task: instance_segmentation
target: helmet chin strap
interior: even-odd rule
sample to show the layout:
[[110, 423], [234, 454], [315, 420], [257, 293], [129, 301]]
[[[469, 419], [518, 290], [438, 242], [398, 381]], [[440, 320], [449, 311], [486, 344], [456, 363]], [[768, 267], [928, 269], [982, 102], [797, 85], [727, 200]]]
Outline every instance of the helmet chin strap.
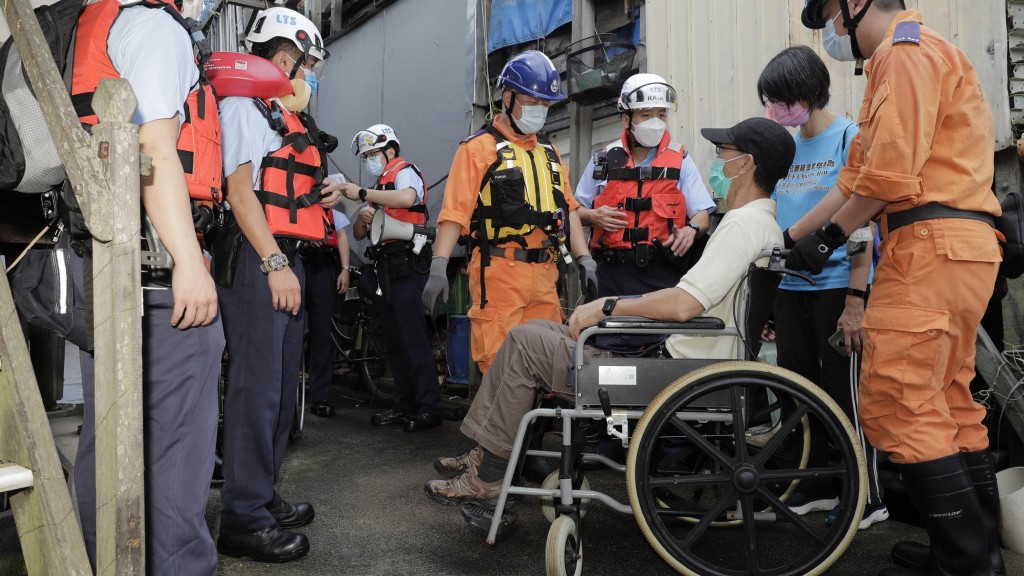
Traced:
[[527, 135], [518, 126], [512, 114], [516, 101], [517, 92], [514, 90], [510, 90], [511, 95], [509, 104], [505, 108], [505, 113], [510, 124], [510, 125], [516, 134], [523, 136]]
[[862, 8], [859, 14], [855, 17], [851, 17], [848, 0], [838, 0], [843, 18], [843, 25], [847, 29], [851, 39], [851, 46], [853, 54], [856, 58], [855, 69], [855, 75], [862, 75], [864, 58], [859, 46], [856, 35], [856, 30], [860, 22], [864, 17], [873, 0], [865, 0]]

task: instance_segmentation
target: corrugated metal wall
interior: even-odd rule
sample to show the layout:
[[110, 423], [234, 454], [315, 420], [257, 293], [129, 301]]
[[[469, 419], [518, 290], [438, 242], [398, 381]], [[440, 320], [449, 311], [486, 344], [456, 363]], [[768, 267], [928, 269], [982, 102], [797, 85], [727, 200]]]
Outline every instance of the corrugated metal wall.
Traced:
[[[643, 14], [647, 51], [646, 71], [661, 74], [677, 89], [680, 97], [679, 108], [669, 122], [673, 136], [693, 152], [702, 173], [706, 176], [713, 154], [712, 146], [699, 137], [699, 128], [711, 126], [729, 126], [740, 120], [764, 113], [756, 92], [756, 82], [764, 65], [781, 50], [794, 44], [806, 44], [815, 49], [828, 65], [832, 78], [831, 112], [852, 117], [858, 112], [864, 89], [864, 78], [853, 76], [853, 64], [833, 61], [821, 47], [821, 32], [805, 29], [798, 18], [805, 0], [647, 0]], [[994, 114], [998, 149], [1014, 145], [1007, 84], [1006, 0], [907, 0], [908, 7], [920, 9], [926, 23], [962, 48], [977, 68]], [[595, 126], [594, 147], [615, 138], [614, 130]], [[568, 149], [567, 138], [555, 138], [560, 148]]]

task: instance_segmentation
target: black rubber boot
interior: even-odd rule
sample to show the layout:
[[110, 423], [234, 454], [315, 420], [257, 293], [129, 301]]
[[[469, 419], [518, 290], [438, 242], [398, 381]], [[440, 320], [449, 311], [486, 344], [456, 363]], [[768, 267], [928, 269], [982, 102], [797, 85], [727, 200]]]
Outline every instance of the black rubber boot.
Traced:
[[[984, 529], [989, 541], [989, 557], [996, 576], [1005, 576], [1006, 573], [999, 542], [1000, 502], [995, 475], [995, 459], [988, 449], [974, 452], [966, 452], [962, 454], [981, 507], [984, 524]], [[930, 553], [930, 548], [924, 544], [908, 541], [899, 541], [893, 546], [891, 554], [893, 560], [898, 566], [911, 567], [925, 566]]]
[[988, 552], [989, 541], [984, 529], [985, 523], [979, 501], [962, 455], [958, 453], [943, 458], [919, 463], [897, 465], [908, 493], [919, 512], [932, 544], [928, 558], [924, 566], [889, 568], [880, 572], [880, 576], [991, 576], [994, 572]]

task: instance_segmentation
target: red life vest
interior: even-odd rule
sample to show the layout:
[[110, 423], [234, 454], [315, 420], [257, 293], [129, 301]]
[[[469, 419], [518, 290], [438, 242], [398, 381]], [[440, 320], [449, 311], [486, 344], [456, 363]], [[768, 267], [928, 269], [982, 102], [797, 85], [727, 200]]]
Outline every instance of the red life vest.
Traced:
[[269, 229], [274, 236], [309, 240], [324, 241], [327, 235], [324, 212], [318, 204], [321, 184], [325, 176], [321, 154], [308, 134], [298, 115], [280, 106], [277, 102], [252, 99], [272, 127], [282, 135], [282, 147], [270, 152], [262, 159], [259, 171], [259, 189], [253, 191], [263, 205]]
[[630, 151], [622, 142], [629, 142], [625, 130], [620, 140], [606, 149], [607, 175], [607, 184], [599, 195], [595, 198], [593, 207], [609, 206], [625, 213], [630, 223], [626, 228], [616, 231], [607, 231], [594, 227], [590, 245], [593, 249], [630, 249], [640, 244], [666, 243], [673, 229], [685, 225], [687, 216], [685, 197], [679, 189], [680, 168], [686, 153], [682, 145], [672, 143], [667, 130], [657, 148], [657, 154], [650, 167], [635, 167]]
[[387, 215], [401, 221], [417, 225], [424, 225], [427, 220], [427, 211], [426, 207], [427, 197], [427, 184], [418, 168], [401, 157], [396, 157], [388, 163], [373, 189], [380, 190], [396, 190], [395, 181], [399, 172], [410, 166], [421, 180], [423, 188], [423, 201], [405, 209], [382, 206]]
[[[203, 68], [197, 61], [200, 77], [197, 87], [189, 93], [184, 106], [184, 121], [181, 126], [177, 143], [178, 154], [187, 179], [190, 197], [197, 200], [220, 203], [222, 199], [223, 161], [221, 150], [221, 131], [216, 96], [211, 85], [207, 82]], [[90, 127], [98, 122], [92, 107], [93, 95], [101, 79], [120, 77], [109, 57], [107, 47], [110, 30], [123, 8], [139, 6], [163, 10], [170, 15], [192, 36], [192, 31], [173, 5], [157, 0], [145, 0], [125, 6], [117, 0], [101, 0], [85, 6], [79, 18], [75, 46], [71, 95], [73, 104], [82, 123]]]

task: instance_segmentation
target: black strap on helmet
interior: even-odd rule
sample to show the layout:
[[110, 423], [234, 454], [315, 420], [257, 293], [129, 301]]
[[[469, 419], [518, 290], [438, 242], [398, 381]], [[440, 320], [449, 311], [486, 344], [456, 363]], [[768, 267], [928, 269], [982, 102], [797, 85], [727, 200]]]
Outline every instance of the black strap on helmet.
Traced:
[[851, 46], [853, 54], [856, 58], [855, 75], [863, 75], [863, 63], [864, 57], [859, 47], [856, 35], [856, 30], [860, 22], [864, 17], [873, 0], [866, 0], [860, 13], [855, 17], [851, 17], [848, 0], [838, 0], [843, 18], [843, 25], [848, 30], [851, 40]]

